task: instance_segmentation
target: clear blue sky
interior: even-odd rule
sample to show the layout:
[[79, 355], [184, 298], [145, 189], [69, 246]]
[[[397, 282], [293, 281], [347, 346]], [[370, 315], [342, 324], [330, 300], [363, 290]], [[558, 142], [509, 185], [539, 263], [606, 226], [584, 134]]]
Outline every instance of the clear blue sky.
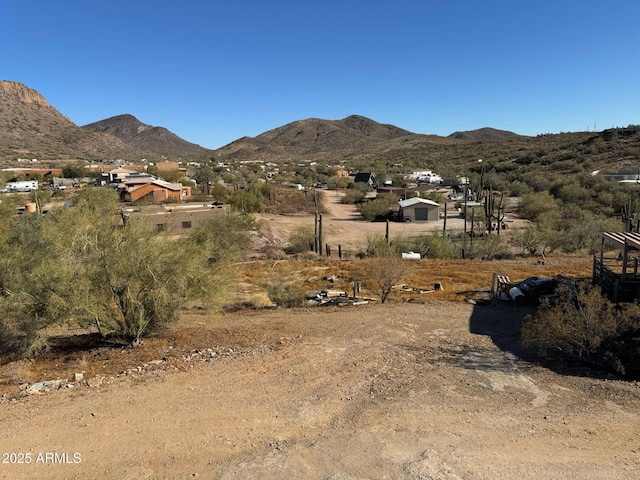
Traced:
[[287, 123], [311, 117], [335, 120], [356, 113], [418, 133], [443, 135], [488, 126], [527, 135], [590, 130], [640, 123], [640, 2], [612, 3], [588, 0], [232, 0], [111, 0], [103, 2], [71, 0], [0, 0], [0, 79], [18, 81], [41, 92], [53, 106], [79, 126], [128, 112], [147, 124], [166, 127], [184, 139], [215, 149], [246, 135], [253, 136]]

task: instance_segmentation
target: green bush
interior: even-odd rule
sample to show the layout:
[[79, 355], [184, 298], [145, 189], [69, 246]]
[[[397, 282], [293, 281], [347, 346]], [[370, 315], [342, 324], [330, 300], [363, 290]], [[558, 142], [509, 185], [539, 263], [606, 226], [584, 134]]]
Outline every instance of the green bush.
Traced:
[[243, 214], [256, 213], [260, 213], [264, 211], [264, 207], [261, 194], [241, 189], [234, 192], [228, 199], [228, 203], [232, 206], [233, 210]]
[[520, 197], [526, 194], [532, 193], [532, 188], [527, 184], [518, 180], [515, 180], [509, 184], [508, 189], [510, 192], [511, 196]]
[[361, 202], [365, 196], [365, 192], [358, 189], [353, 188], [351, 189], [347, 189], [344, 195], [341, 200], [342, 203], [347, 204], [355, 204]]
[[381, 235], [377, 234], [378, 235], [367, 235], [367, 247], [364, 253], [364, 256], [373, 257], [385, 257], [398, 256], [397, 249], [393, 246]]
[[294, 229], [288, 239], [289, 247], [287, 250], [291, 253], [301, 253], [313, 250], [315, 235], [313, 228], [309, 226], [303, 225], [304, 226], [299, 226]]
[[291, 281], [283, 282], [278, 279], [273, 280], [262, 284], [262, 286], [273, 303], [278, 306], [288, 308], [298, 307], [304, 305], [305, 299], [305, 292], [295, 282]]
[[512, 255], [503, 236], [493, 235], [488, 235], [486, 236], [475, 240], [473, 246], [472, 256], [481, 258], [487, 260], [501, 259], [510, 258]]
[[393, 245], [399, 253], [404, 252], [413, 252], [420, 253], [423, 258], [453, 259], [460, 258], [461, 250], [455, 239], [451, 237], [445, 236], [438, 232], [431, 233], [433, 234], [415, 237], [400, 237], [394, 238]]
[[519, 210], [520, 215], [524, 218], [532, 221], [536, 221], [540, 215], [550, 212], [558, 210], [558, 205], [554, 197], [551, 196], [547, 190], [542, 192], [532, 193], [523, 195]]
[[389, 219], [398, 205], [398, 197], [392, 193], [384, 193], [374, 200], [367, 201], [359, 204], [357, 208], [365, 220], [370, 221], [378, 219]]
[[24, 215], [12, 224], [0, 245], [0, 307], [4, 313], [0, 320], [0, 347], [31, 357], [46, 348], [47, 332], [50, 326], [59, 325], [96, 330], [103, 336], [114, 336], [127, 341], [134, 341], [178, 319], [180, 310], [191, 301], [210, 303], [224, 293], [234, 271], [229, 266], [248, 244], [246, 217], [221, 216], [203, 227], [194, 229], [191, 235], [172, 241], [158, 237], [136, 224], [123, 223], [117, 208], [117, 193], [107, 189], [91, 189], [79, 194], [75, 208], [54, 210], [47, 215]]

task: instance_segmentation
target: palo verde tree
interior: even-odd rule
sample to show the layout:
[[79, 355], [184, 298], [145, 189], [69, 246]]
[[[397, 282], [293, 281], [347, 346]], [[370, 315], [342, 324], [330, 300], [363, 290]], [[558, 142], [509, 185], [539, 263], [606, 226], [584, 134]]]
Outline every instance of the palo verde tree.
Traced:
[[224, 215], [179, 240], [170, 240], [135, 224], [124, 222], [117, 209], [117, 195], [112, 190], [95, 188], [82, 191], [74, 208], [56, 210], [46, 215], [26, 215], [17, 222], [0, 246], [0, 306], [5, 314], [0, 320], [0, 343], [5, 350], [14, 350], [26, 355], [33, 355], [46, 347], [46, 331], [52, 325], [68, 325], [95, 330], [103, 336], [113, 336], [135, 343], [143, 336], [177, 320], [181, 309], [193, 301], [208, 303], [223, 293], [231, 278], [229, 264], [239, 256], [248, 241], [245, 231], [249, 226], [246, 219]]

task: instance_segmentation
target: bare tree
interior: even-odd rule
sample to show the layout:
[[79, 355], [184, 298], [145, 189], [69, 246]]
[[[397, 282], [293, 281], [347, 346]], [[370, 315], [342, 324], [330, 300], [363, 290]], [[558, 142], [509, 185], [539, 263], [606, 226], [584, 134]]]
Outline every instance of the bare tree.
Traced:
[[372, 259], [365, 267], [364, 275], [366, 279], [365, 284], [369, 290], [379, 297], [383, 304], [392, 292], [393, 287], [407, 275], [408, 269], [407, 265], [400, 259], [396, 257], [384, 257]]

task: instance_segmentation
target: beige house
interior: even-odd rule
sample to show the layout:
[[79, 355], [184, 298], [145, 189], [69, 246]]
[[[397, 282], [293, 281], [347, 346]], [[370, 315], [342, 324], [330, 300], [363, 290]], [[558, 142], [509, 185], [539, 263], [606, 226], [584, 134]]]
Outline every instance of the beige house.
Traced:
[[413, 197], [399, 202], [400, 208], [400, 215], [403, 220], [406, 221], [416, 222], [425, 221], [439, 220], [439, 204], [433, 200], [425, 199], [417, 197]]
[[176, 171], [180, 170], [180, 165], [178, 162], [172, 161], [165, 161], [163, 162], [159, 162], [155, 163], [155, 167], [156, 167], [158, 171]]
[[124, 217], [128, 221], [142, 225], [153, 231], [169, 235], [178, 235], [190, 232], [192, 228], [206, 222], [217, 215], [223, 214], [228, 211], [227, 205], [187, 204], [179, 205], [147, 206], [133, 209], [128, 209], [123, 212]]

